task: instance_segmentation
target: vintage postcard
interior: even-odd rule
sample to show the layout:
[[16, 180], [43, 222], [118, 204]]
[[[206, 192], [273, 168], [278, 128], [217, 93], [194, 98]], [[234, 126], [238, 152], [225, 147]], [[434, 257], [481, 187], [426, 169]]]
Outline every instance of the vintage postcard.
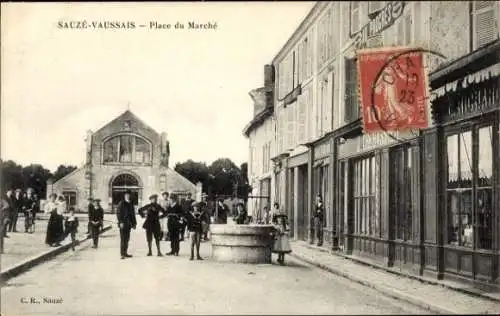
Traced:
[[174, 2], [1, 2], [0, 285], [0, 315], [165, 315], [500, 314], [500, 1], [466, 1]]

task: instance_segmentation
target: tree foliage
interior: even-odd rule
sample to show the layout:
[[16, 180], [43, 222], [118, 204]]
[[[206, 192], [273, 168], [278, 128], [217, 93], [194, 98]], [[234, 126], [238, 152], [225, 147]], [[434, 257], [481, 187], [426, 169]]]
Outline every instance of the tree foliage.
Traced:
[[201, 182], [203, 186], [203, 191], [207, 193], [212, 198], [216, 195], [222, 195], [231, 196], [235, 193], [246, 200], [248, 193], [247, 163], [242, 164], [240, 168], [232, 161], [228, 158], [220, 158], [216, 160], [208, 167], [206, 163], [200, 162], [196, 162], [189, 160], [181, 163], [177, 163], [174, 169], [193, 183]]
[[6, 162], [0, 160], [1, 168], [1, 176], [2, 193], [9, 189], [20, 189], [25, 190], [28, 188], [33, 188], [38, 195], [42, 198], [44, 198], [46, 194], [46, 181], [54, 176], [50, 171], [39, 164], [32, 164], [24, 167], [11, 160], [5, 161]]
[[77, 169], [77, 167], [76, 166], [68, 165], [59, 165], [55, 172], [53, 176], [53, 180], [54, 182], [60, 179]]

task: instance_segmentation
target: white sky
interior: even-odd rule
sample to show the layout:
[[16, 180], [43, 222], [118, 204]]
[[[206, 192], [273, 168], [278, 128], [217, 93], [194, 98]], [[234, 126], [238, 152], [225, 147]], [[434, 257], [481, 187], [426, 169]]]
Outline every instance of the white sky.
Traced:
[[[263, 85], [263, 66], [272, 60], [314, 4], [310, 2], [208, 3], [171, 3], [87, 3], [83, 4], [53, 3], [1, 3], [1, 157], [23, 164], [40, 163], [53, 171], [60, 164], [82, 165], [85, 155], [85, 135], [87, 129], [96, 130], [126, 110], [129, 101], [131, 111], [159, 132], [166, 131], [171, 142], [171, 164], [189, 159], [210, 163], [220, 157], [229, 157], [238, 165], [248, 160], [248, 142], [242, 134], [242, 130], [252, 117], [253, 110], [248, 91]], [[168, 23], [195, 21], [201, 23], [217, 21], [217, 30], [179, 30], [152, 30], [145, 28], [127, 30], [57, 29], [57, 21], [84, 20], [92, 21], [133, 21], [137, 24], [148, 24], [150, 20]]]

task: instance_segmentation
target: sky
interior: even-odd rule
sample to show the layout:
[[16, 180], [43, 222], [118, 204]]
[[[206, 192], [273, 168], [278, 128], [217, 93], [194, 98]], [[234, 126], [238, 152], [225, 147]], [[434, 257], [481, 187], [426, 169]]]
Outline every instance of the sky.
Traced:
[[[85, 158], [85, 138], [87, 130], [95, 131], [129, 108], [135, 114], [158, 132], [167, 132], [171, 147], [171, 165], [190, 159], [210, 163], [219, 157], [228, 157], [238, 165], [248, 160], [248, 141], [241, 132], [253, 116], [253, 104], [248, 92], [263, 85], [264, 64], [270, 63], [312, 7], [314, 2], [296, 2], [170, 3], [1, 3], [1, 159], [11, 159], [22, 165], [38, 163], [53, 171], [61, 164], [82, 165]], [[89, 23], [103, 21], [135, 22], [136, 29], [60, 28], [58, 22], [85, 21]], [[218, 24], [216, 29], [188, 29], [188, 22]], [[150, 22], [171, 25], [170, 29], [150, 28]], [[176, 22], [184, 23], [185, 29], [175, 29]]]

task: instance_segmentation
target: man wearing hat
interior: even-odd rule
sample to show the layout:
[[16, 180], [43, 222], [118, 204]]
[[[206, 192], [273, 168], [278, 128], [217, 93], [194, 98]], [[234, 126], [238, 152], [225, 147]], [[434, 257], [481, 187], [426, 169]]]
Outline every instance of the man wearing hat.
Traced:
[[131, 191], [127, 190], [124, 195], [124, 199], [119, 202], [117, 209], [117, 217], [118, 223], [120, 230], [120, 244], [121, 260], [133, 256], [127, 253], [129, 240], [130, 240], [130, 233], [131, 229], [135, 229], [137, 224], [135, 215], [134, 206], [131, 201]]
[[88, 214], [89, 218], [89, 225], [91, 236], [93, 240], [93, 244], [92, 248], [98, 248], [99, 231], [103, 224], [104, 212], [100, 204], [100, 199], [94, 199], [93, 204], [89, 205], [89, 210]]
[[[192, 194], [190, 193], [189, 192], [187, 198], [183, 201], [182, 206], [184, 213], [186, 215], [187, 214], [191, 212], [192, 206], [195, 201], [192, 198]], [[180, 241], [183, 241], [187, 225], [187, 219], [184, 215], [184, 219], [182, 227], [180, 229]]]
[[180, 229], [180, 221], [183, 214], [182, 207], [178, 203], [176, 194], [170, 194], [170, 204], [167, 209], [168, 225], [169, 236], [171, 244], [171, 251], [166, 255], [174, 255], [178, 256], [179, 252], [180, 243], [179, 239], [180, 235], [179, 231]]
[[157, 256], [162, 256], [160, 249], [160, 243], [162, 232], [161, 230], [160, 219], [166, 216], [166, 212], [158, 203], [158, 194], [154, 194], [149, 197], [150, 203], [140, 208], [138, 212], [141, 217], [145, 219], [143, 227], [146, 231], [146, 237], [148, 245], [148, 252], [147, 256], [152, 256], [152, 239], [154, 235], [154, 237], [157, 249]]

